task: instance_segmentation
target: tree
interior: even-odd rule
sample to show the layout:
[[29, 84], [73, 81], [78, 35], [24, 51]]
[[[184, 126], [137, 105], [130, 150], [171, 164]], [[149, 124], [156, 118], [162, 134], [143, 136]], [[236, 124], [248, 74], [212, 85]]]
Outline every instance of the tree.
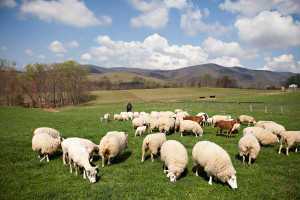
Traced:
[[207, 87], [211, 79], [211, 74], [205, 74], [203, 77], [204, 82], [204, 86]]

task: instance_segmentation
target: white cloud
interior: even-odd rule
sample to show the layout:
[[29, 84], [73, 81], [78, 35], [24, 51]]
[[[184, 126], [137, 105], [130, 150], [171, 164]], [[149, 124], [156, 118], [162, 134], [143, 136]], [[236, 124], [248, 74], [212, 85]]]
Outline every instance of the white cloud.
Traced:
[[[189, 8], [186, 13], [181, 15], [181, 20], [180, 25], [183, 30], [189, 35], [195, 35], [199, 32], [201, 31], [206, 33], [210, 35], [219, 36], [217, 35], [222, 35], [232, 29], [232, 27], [231, 26], [225, 27], [221, 25], [218, 21], [213, 24], [205, 24], [202, 20], [202, 16], [201, 12], [199, 8], [197, 8], [193, 11]], [[204, 11], [205, 15], [208, 15], [207, 11]]]
[[0, 8], [3, 7], [7, 7], [12, 8], [17, 6], [17, 4], [15, 0], [0, 0]]
[[31, 49], [26, 49], [25, 53], [32, 57], [36, 57], [42, 59], [46, 58], [45, 57], [44, 55], [37, 55], [34, 53], [33, 53]]
[[266, 63], [264, 67], [258, 70], [266, 70], [277, 71], [300, 73], [300, 67], [299, 62], [298, 60], [298, 65], [297, 67], [293, 59], [293, 55], [289, 54], [290, 55], [284, 54], [282, 55], [277, 57], [273, 57], [272, 59], [269, 57], [265, 57], [265, 61]]
[[74, 40], [72, 41], [68, 44], [69, 49], [70, 48], [74, 48], [79, 46], [78, 42]]
[[33, 52], [29, 49], [28, 49], [24, 52], [27, 54], [31, 56], [34, 56]]
[[73, 0], [64, 0], [52, 1], [35, 0], [31, 1], [24, 1], [20, 8], [21, 15], [25, 15], [30, 14], [36, 16], [40, 19], [48, 22], [55, 21], [59, 23], [70, 25], [77, 27], [84, 27], [100, 25], [106, 25], [111, 24], [111, 18], [107, 16], [104, 16], [100, 19], [96, 18], [93, 12], [88, 9], [83, 1]]
[[1, 45], [0, 50], [5, 51], [8, 49], [6, 46], [2, 46]]
[[253, 16], [263, 11], [275, 10], [285, 15], [294, 14], [300, 14], [300, 1], [298, 0], [245, 0], [239, 0], [235, 2], [233, 2], [229, 0], [225, 0], [225, 2], [220, 4], [219, 7], [224, 10], [227, 10], [233, 13], [240, 13], [244, 15], [251, 16]]
[[63, 57], [65, 53], [66, 55], [67, 51], [63, 44], [60, 42], [56, 40], [54, 41], [48, 45], [48, 47], [50, 50], [51, 51], [56, 54], [54, 55], [58, 57]]
[[248, 43], [252, 46], [264, 48], [286, 48], [289, 46], [296, 46], [300, 44], [300, 22], [298, 21], [293, 22], [292, 16], [283, 16], [277, 12], [273, 12], [265, 11], [260, 13], [260, 14], [253, 18], [241, 18], [236, 21], [235, 26], [238, 30], [238, 35], [240, 39]]
[[99, 35], [95, 40], [99, 46], [91, 47], [88, 52], [81, 55], [81, 59], [86, 60], [102, 62], [106, 62], [107, 67], [120, 65], [113, 62], [117, 59], [122, 63], [126, 63], [127, 62], [130, 67], [146, 68], [153, 69], [165, 69], [165, 70], [182, 68], [183, 67], [214, 62], [221, 65], [230, 67], [235, 66], [241, 66], [238, 58], [234, 56], [213, 56], [210, 59], [208, 55], [200, 46], [184, 45], [180, 46], [176, 45], [169, 45], [167, 39], [156, 34], [154, 34], [144, 39], [144, 42], [136, 41], [127, 42], [123, 41], [114, 41], [108, 36]]

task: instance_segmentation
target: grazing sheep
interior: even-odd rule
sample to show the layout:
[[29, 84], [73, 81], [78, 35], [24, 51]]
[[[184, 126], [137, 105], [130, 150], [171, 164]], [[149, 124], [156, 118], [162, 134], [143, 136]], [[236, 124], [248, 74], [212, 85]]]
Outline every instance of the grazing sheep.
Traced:
[[225, 121], [229, 119], [231, 119], [231, 117], [229, 115], [225, 116], [220, 115], [216, 115], [212, 117], [212, 127], [216, 126], [214, 125], [216, 124], [220, 121], [222, 120]]
[[231, 121], [226, 121], [220, 120], [217, 125], [216, 137], [217, 135], [218, 137], [218, 132], [220, 129], [220, 134], [222, 134], [222, 129], [226, 129], [227, 131], [227, 138], [230, 138], [232, 130], [234, 124], [238, 123], [239, 124], [241, 123], [239, 119], [237, 118]]
[[277, 123], [273, 121], [259, 121], [253, 126], [263, 128], [263, 124], [268, 123]]
[[209, 178], [209, 184], [212, 185], [212, 176], [216, 177], [218, 179], [224, 183], [226, 182], [230, 185], [232, 189], [236, 189], [237, 187], [237, 180], [236, 175], [235, 177], [236, 172], [232, 164], [230, 157], [226, 151], [223, 148], [216, 144], [212, 142], [208, 141], [202, 141], [198, 143], [197, 142], [192, 151], [193, 162], [196, 167], [196, 176], [198, 176], [198, 168], [199, 166], [203, 167]]
[[111, 133], [107, 133], [101, 140], [99, 146], [99, 154], [102, 158], [102, 167], [104, 167], [104, 159], [106, 154], [109, 154], [108, 163], [109, 166], [110, 164], [111, 157], [112, 159], [122, 152], [127, 146], [127, 139], [128, 135], [124, 132], [109, 132]]
[[59, 147], [61, 147], [61, 140], [57, 138], [54, 138], [49, 135], [46, 133], [41, 133], [33, 136], [32, 141], [32, 147], [33, 151], [37, 151], [38, 153], [38, 155], [39, 159], [41, 155], [45, 156], [39, 161], [45, 160], [43, 159], [47, 158], [47, 162], [49, 162], [49, 155], [51, 155], [55, 152], [56, 152]]
[[41, 127], [36, 129], [35, 130], [33, 134], [34, 135], [38, 134], [45, 133], [49, 135], [54, 138], [61, 139], [60, 133], [56, 130], [52, 128], [45, 127]]
[[108, 122], [110, 117], [109, 113], [106, 113], [104, 116], [104, 118], [106, 121], [107, 122]]
[[201, 115], [202, 119], [202, 123], [201, 123], [203, 126], [206, 125], [206, 121], [208, 120], [208, 115], [206, 113], [202, 112], [201, 112], [197, 114], [196, 117], [200, 117]]
[[209, 126], [212, 125], [212, 118], [208, 118], [205, 123], [205, 125]]
[[276, 135], [281, 137], [284, 132], [286, 131], [284, 127], [284, 126], [281, 125], [274, 122], [270, 122], [272, 123], [265, 123], [263, 124], [263, 128], [268, 130], [272, 132], [273, 134], [277, 134]]
[[165, 132], [166, 134], [172, 132], [170, 131], [174, 130], [175, 124], [175, 119], [173, 118], [164, 117], [160, 117], [159, 119], [158, 117], [158, 127], [160, 132]]
[[193, 121], [187, 120], [181, 120], [180, 123], [180, 129], [181, 137], [183, 137], [183, 132], [193, 132], [197, 138], [198, 135], [202, 136], [203, 135], [203, 131], [200, 125], [197, 123]]
[[118, 114], [114, 114], [114, 120], [121, 121], [123, 121], [123, 117], [122, 116]]
[[133, 115], [134, 118], [138, 118], [140, 114], [138, 113], [140, 112], [134, 112]]
[[175, 109], [174, 113], [175, 111], [175, 115], [176, 114], [183, 111], [181, 110], [183, 109]]
[[140, 136], [146, 131], [146, 126], [141, 126], [143, 127], [139, 127], [136, 129], [135, 136], [135, 138], [138, 132]]
[[180, 127], [180, 121], [184, 120], [182, 119], [184, 118], [179, 118], [177, 117], [175, 121], [174, 127], [174, 131], [176, 134], [179, 129]]
[[275, 143], [279, 141], [276, 135], [274, 134], [270, 131], [269, 130], [258, 127], [248, 127], [243, 130], [243, 136], [245, 136], [247, 134], [251, 134], [263, 145], [270, 145]]
[[140, 127], [145, 125], [145, 121], [141, 118], [134, 118], [132, 121], [132, 126], [135, 128]]
[[239, 123], [235, 123], [232, 128], [231, 131], [231, 133], [235, 133], [236, 132], [237, 133], [238, 132], [240, 128], [240, 124]]
[[145, 163], [144, 162], [144, 158], [145, 154], [147, 151], [149, 149], [151, 153], [151, 159], [153, 163], [154, 161], [154, 155], [157, 155], [158, 150], [160, 149], [163, 143], [167, 140], [166, 137], [165, 133], [157, 133], [153, 134], [147, 135], [143, 141], [142, 148], [142, 157], [141, 164]]
[[240, 115], [239, 118], [241, 122], [245, 122], [243, 121], [248, 122], [248, 128], [250, 125], [250, 123], [253, 123], [254, 126], [256, 123], [256, 122], [252, 116], [244, 115]]
[[72, 173], [72, 162], [73, 160], [75, 171], [75, 175], [77, 175], [79, 167], [82, 167], [83, 169], [83, 178], [86, 179], [86, 175], [91, 183], [95, 183], [96, 182], [96, 178], [97, 170], [96, 170], [99, 166], [98, 164], [96, 167], [92, 167], [89, 162], [89, 154], [87, 150], [84, 145], [81, 142], [75, 141], [69, 145], [68, 151], [69, 157], [70, 173]]
[[283, 146], [283, 144], [286, 144], [286, 155], [289, 155], [289, 149], [292, 145], [296, 144], [296, 148], [295, 152], [297, 152], [298, 148], [298, 143], [300, 143], [300, 131], [287, 131], [283, 133], [281, 139], [280, 143], [280, 147], [278, 153], [279, 155], [281, 152], [281, 150]]
[[260, 146], [258, 141], [253, 135], [249, 134], [248, 134], [244, 136], [239, 140], [238, 145], [239, 151], [239, 155], [243, 157], [243, 163], [245, 163], [245, 155], [246, 157], [249, 153], [249, 160], [248, 165], [251, 165], [251, 158], [256, 159], [257, 156], [260, 150]]
[[180, 176], [187, 166], [188, 162], [188, 155], [187, 151], [183, 145], [179, 142], [174, 140], [169, 140], [164, 142], [161, 148], [161, 159], [164, 163], [164, 173], [167, 173], [167, 177], [170, 178], [170, 182], [175, 182]]
[[159, 127], [159, 120], [155, 119], [150, 119], [152, 120], [148, 120], [148, 125], [147, 123], [148, 127], [148, 132], [152, 132], [154, 128], [155, 129], [158, 129]]
[[98, 152], [99, 151], [99, 147], [91, 141], [90, 140], [76, 137], [72, 137], [64, 140], [61, 144], [63, 152], [63, 163], [66, 164], [66, 163], [65, 159], [68, 154], [68, 149], [70, 144], [75, 142], [79, 142], [84, 146], [85, 146], [90, 156], [90, 162], [94, 161], [93, 160], [94, 152]]

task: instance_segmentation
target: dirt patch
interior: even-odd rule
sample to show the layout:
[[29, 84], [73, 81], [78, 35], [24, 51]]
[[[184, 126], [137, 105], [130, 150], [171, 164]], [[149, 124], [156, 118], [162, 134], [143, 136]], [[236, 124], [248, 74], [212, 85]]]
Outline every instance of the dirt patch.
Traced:
[[58, 112], [60, 111], [52, 108], [47, 108], [42, 110], [45, 110], [43, 111], [54, 112]]

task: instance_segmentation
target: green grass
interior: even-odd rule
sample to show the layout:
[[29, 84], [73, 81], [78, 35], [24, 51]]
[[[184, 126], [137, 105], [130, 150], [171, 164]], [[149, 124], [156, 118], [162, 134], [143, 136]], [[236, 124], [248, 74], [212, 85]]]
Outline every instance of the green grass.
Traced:
[[[89, 105], [60, 109], [59, 112], [49, 112], [39, 109], [29, 109], [14, 107], [0, 107], [0, 148], [0, 195], [0, 199], [202, 199], [300, 199], [300, 154], [294, 152], [295, 146], [290, 149], [290, 156], [285, 156], [285, 146], [281, 155], [278, 155], [279, 143], [266, 147], [262, 147], [258, 156], [252, 166], [243, 165], [238, 153], [237, 143], [242, 136], [242, 129], [248, 126], [243, 124], [241, 130], [228, 140], [225, 135], [217, 137], [215, 135], [216, 128], [203, 127], [205, 133], [202, 138], [191, 135], [180, 137], [179, 133], [170, 134], [166, 138], [177, 140], [185, 146], [189, 155], [189, 164], [181, 178], [172, 184], [163, 172], [163, 164], [159, 155], [152, 164], [149, 151], [144, 164], [140, 164], [141, 156], [141, 146], [145, 135], [138, 137], [134, 137], [134, 130], [131, 125], [131, 121], [120, 122], [112, 120], [100, 123], [99, 117], [108, 112], [112, 115], [125, 110], [125, 102], [95, 103]], [[128, 148], [112, 161], [112, 165], [100, 168], [97, 177], [97, 182], [93, 184], [82, 178], [82, 170], [78, 176], [69, 173], [69, 165], [62, 165], [62, 149], [50, 157], [50, 162], [40, 162], [36, 153], [31, 150], [31, 141], [34, 128], [46, 126], [57, 129], [64, 138], [73, 137], [81, 137], [89, 139], [98, 145], [100, 140], [109, 130], [127, 131], [129, 143]], [[284, 113], [280, 115], [280, 108], [276, 106], [268, 108], [268, 114], [264, 113], [264, 107], [253, 107], [253, 112], [249, 113], [249, 106], [242, 106], [240, 112], [232, 105], [229, 112], [228, 106], [223, 105], [222, 109], [216, 105], [213, 109], [209, 103], [207, 108], [203, 106], [200, 108], [199, 103], [185, 104], [145, 104], [133, 101], [133, 111], [141, 111], [150, 112], [154, 110], [160, 111], [181, 108], [188, 111], [192, 116], [203, 110], [210, 116], [217, 114], [229, 114], [233, 117], [237, 117], [242, 114], [248, 114], [254, 116], [258, 120], [273, 120], [285, 126], [287, 130], [300, 130], [300, 105], [292, 105], [284, 107]], [[238, 190], [232, 190], [229, 185], [214, 181], [212, 186], [208, 185], [208, 179], [202, 169], [199, 177], [196, 177], [191, 155], [192, 149], [197, 141], [208, 140], [214, 142], [222, 147], [229, 153], [237, 174]], [[254, 91], [245, 90], [241, 91], [229, 90], [226, 97], [219, 98], [218, 100], [239, 101], [291, 101], [299, 101], [300, 93], [284, 93], [267, 95]], [[101, 158], [97, 154], [92, 165], [101, 164]], [[253, 96], [236, 95], [239, 93], [253, 93]], [[133, 92], [137, 96], [138, 92], [146, 94], [148, 90]], [[166, 93], [172, 93], [172, 90], [162, 90]], [[226, 90], [218, 91], [226, 94]], [[112, 98], [118, 98], [112, 94]]]

